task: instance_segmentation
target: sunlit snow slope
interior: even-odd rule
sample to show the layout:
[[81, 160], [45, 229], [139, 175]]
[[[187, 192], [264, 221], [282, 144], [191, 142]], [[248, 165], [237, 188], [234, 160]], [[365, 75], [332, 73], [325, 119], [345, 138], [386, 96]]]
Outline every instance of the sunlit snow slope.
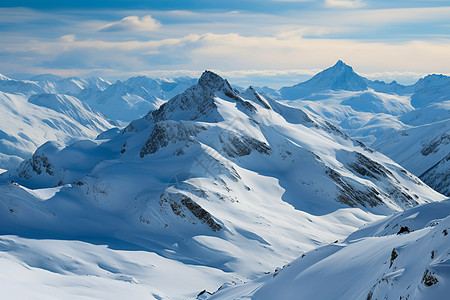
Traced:
[[450, 199], [442, 202], [422, 205], [371, 224], [360, 229], [343, 241], [338, 241], [306, 253], [284, 267], [256, 280], [241, 285], [226, 284], [212, 296], [205, 292], [202, 298], [215, 299], [318, 299], [368, 299], [447, 299], [450, 291]]
[[402, 86], [395, 82], [389, 84], [378, 81], [371, 81], [355, 73], [351, 67], [340, 61], [333, 66], [317, 74], [310, 80], [291, 87], [286, 87], [273, 94], [283, 99], [286, 104], [305, 109], [339, 126], [348, 135], [387, 155], [440, 192], [450, 196], [448, 189], [450, 182], [450, 165], [447, 158], [450, 151], [450, 143], [448, 138], [450, 130], [450, 108], [449, 104], [450, 78], [443, 75], [429, 75], [410, 86]]
[[65, 143], [82, 138], [93, 138], [101, 132], [112, 127], [112, 122], [98, 112], [93, 110], [76, 98], [72, 96], [56, 94], [16, 94], [0, 92], [0, 168], [10, 169], [17, 167], [22, 160], [30, 157], [37, 147], [50, 140], [54, 140]]

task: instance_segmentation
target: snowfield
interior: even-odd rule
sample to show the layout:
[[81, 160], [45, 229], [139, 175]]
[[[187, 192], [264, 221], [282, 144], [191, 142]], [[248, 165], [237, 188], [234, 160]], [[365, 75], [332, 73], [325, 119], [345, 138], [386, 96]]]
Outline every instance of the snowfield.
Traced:
[[338, 241], [306, 253], [284, 267], [256, 280], [242, 284], [228, 283], [211, 297], [203, 297], [209, 299], [331, 299], [446, 299], [450, 291], [450, 216], [450, 199], [442, 202], [422, 205], [363, 227], [343, 241]]

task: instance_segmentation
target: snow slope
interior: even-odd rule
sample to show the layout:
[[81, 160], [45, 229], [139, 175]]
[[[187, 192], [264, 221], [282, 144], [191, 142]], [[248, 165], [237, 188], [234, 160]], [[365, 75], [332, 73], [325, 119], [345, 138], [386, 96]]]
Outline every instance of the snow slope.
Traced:
[[308, 110], [317, 115], [328, 120], [343, 129], [346, 133], [352, 137], [370, 145], [380, 136], [390, 130], [400, 130], [408, 127], [400, 120], [400, 116], [415, 109], [409, 104], [410, 100], [408, 96], [402, 96], [391, 94], [380, 93], [370, 89], [363, 91], [330, 91], [316, 94], [305, 98], [301, 100], [283, 101], [285, 103], [290, 105]]
[[157, 109], [164, 101], [162, 100], [169, 99], [197, 82], [193, 79], [185, 77], [172, 79], [153, 79], [143, 76], [131, 78], [125, 81], [118, 81], [103, 90], [95, 89], [85, 89], [79, 94], [79, 98], [112, 119], [124, 122], [129, 122], [143, 116], [150, 110]]
[[[297, 100], [283, 100], [289, 105], [305, 109], [339, 126], [348, 135], [365, 143], [371, 147], [387, 155], [417, 176], [421, 176], [440, 162], [439, 167], [425, 177], [420, 177], [428, 184], [449, 196], [447, 187], [450, 167], [445, 158], [450, 152], [447, 136], [449, 131], [450, 117], [450, 108], [448, 99], [450, 83], [449, 77], [442, 75], [429, 75], [410, 86], [402, 86], [395, 82], [388, 84], [378, 81], [370, 81], [356, 74], [351, 67], [340, 61], [334, 66], [319, 73], [310, 80], [292, 87], [283, 88], [273, 95]], [[367, 85], [354, 84], [363, 82]]]
[[450, 77], [443, 75], [432, 74], [420, 79], [417, 83], [413, 85], [415, 92], [412, 96], [411, 103], [414, 107], [418, 108], [423, 107], [429, 104], [439, 102], [450, 100]]
[[74, 97], [65, 95], [35, 94], [28, 99], [27, 95], [0, 92], [0, 167], [7, 169], [11, 169], [17, 167], [22, 160], [30, 157], [37, 147], [49, 140], [56, 140], [62, 143], [68, 143], [74, 139], [87, 138], [93, 138], [101, 132], [112, 127], [114, 125], [102, 115], [94, 111]]
[[401, 117], [401, 121], [410, 124], [409, 128], [404, 129], [400, 131], [388, 132], [379, 137], [372, 146], [376, 149], [384, 153], [388, 153], [390, 157], [412, 172], [420, 177], [429, 185], [445, 195], [450, 196], [449, 190], [450, 180], [450, 163], [448, 159], [450, 151], [450, 100], [438, 103], [434, 103], [424, 107], [415, 110]]
[[240, 285], [227, 284], [211, 296], [206, 292], [202, 298], [213, 299], [319, 299], [446, 299], [450, 291], [450, 234], [450, 199], [442, 202], [422, 205], [363, 227], [341, 242], [337, 241], [304, 254], [284, 267], [256, 280]]
[[52, 299], [126, 299], [126, 298], [151, 300], [174, 299], [192, 299], [204, 288], [215, 288], [222, 282], [228, 280], [242, 280], [240, 278], [214, 268], [184, 263], [169, 259], [152, 252], [130, 249], [117, 249], [102, 243], [90, 243], [81, 241], [32, 238], [26, 238], [8, 235], [2, 235], [0, 239], [0, 267], [8, 272], [0, 273], [0, 286], [2, 290], [2, 298], [10, 300], [37, 299], [47, 300]]
[[[136, 279], [137, 289], [150, 287], [176, 299], [195, 296], [202, 290], [196, 289], [205, 278], [210, 278], [208, 289], [227, 280], [240, 281], [257, 278], [263, 273], [289, 261], [302, 252], [344, 237], [365, 223], [418, 204], [438, 201], [444, 198], [387, 157], [371, 150], [341, 132], [329, 122], [261, 95], [253, 87], [239, 94], [228, 82], [212, 72], [206, 71], [195, 85], [119, 131], [111, 130], [93, 140], [79, 141], [67, 147], [54, 142], [47, 142], [16, 170], [1, 174], [0, 195], [9, 195], [0, 202], [0, 232], [23, 244], [34, 243], [33, 239], [46, 240], [38, 243], [44, 248], [47, 241], [63, 247], [63, 240], [76, 240], [84, 242], [82, 249], [94, 249], [93, 244], [109, 245], [110, 249], [135, 251], [127, 254], [126, 263], [138, 262], [141, 250], [167, 266], [177, 265], [195, 276], [193, 283], [172, 291], [170, 286], [153, 284], [151, 275], [139, 275], [137, 270], [127, 274], [121, 266], [117, 272]], [[95, 266], [98, 257], [75, 265], [93, 269], [91, 274], [109, 277]], [[78, 271], [71, 272], [69, 263], [68, 271], [59, 271], [63, 276], [71, 276], [72, 286], [84, 284]], [[160, 267], [157, 275], [168, 279], [174, 271], [172, 267]], [[97, 284], [101, 291], [120, 284], [115, 281], [106, 280]], [[60, 186], [52, 197], [43, 199], [41, 190]], [[86, 261], [82, 250], [67, 253], [77, 261]], [[18, 274], [30, 275], [27, 270], [16, 266]], [[62, 263], [59, 257], [55, 267], [57, 274]], [[13, 243], [8, 243], [5, 252], [12, 252]], [[45, 255], [56, 256], [39, 251], [36, 260]], [[38, 266], [44, 270], [50, 268], [48, 263]], [[109, 256], [118, 255], [115, 250], [104, 254]], [[14, 254], [18, 261], [23, 263], [24, 257]], [[94, 290], [84, 292], [95, 298]], [[129, 285], [130, 294], [136, 286]], [[69, 287], [63, 291], [70, 293]]]
[[35, 76], [34, 79], [37, 79], [37, 84], [42, 87], [42, 88], [45, 93], [60, 94], [65, 94], [77, 96], [81, 92], [86, 89], [89, 89], [101, 91], [105, 89], [112, 84], [104, 79], [100, 77], [95, 77], [87, 79], [83, 79], [78, 77], [60, 78], [47, 75], [48, 76], [41, 77]]

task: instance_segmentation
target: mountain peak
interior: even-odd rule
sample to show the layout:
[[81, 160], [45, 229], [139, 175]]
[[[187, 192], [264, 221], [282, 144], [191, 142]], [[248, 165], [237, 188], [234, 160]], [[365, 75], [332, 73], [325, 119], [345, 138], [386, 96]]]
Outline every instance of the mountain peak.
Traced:
[[333, 66], [327, 69], [328, 70], [344, 70], [352, 72], [354, 72], [352, 67], [348, 65], [344, 62], [342, 60], [338, 60]]
[[284, 99], [298, 99], [310, 95], [314, 93], [332, 90], [337, 90], [360, 91], [366, 90], [368, 86], [364, 78], [355, 73], [352, 67], [346, 64], [342, 60], [338, 60], [335, 65], [324, 70], [315, 75], [314, 77], [307, 81], [290, 87], [285, 87], [280, 89], [280, 93]]
[[0, 74], [0, 80], [12, 80], [10, 78], [2, 74]]
[[231, 91], [232, 89], [230, 85], [227, 80], [223, 79], [222, 77], [215, 73], [211, 71], [205, 70], [201, 76], [198, 81], [198, 85], [203, 88], [205, 89], [212, 90], [219, 90], [225, 87], [229, 88]]
[[332, 67], [339, 67], [346, 66], [346, 65], [342, 60], [338, 60], [334, 66]]

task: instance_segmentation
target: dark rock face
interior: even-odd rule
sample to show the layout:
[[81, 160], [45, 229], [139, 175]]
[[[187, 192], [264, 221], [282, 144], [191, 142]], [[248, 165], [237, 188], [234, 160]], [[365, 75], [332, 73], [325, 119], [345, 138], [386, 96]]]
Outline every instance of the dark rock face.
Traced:
[[386, 168], [382, 165], [374, 161], [360, 153], [356, 152], [355, 154], [356, 162], [349, 165], [352, 169], [361, 175], [373, 178], [378, 179], [382, 177], [395, 179], [394, 175]]
[[196, 142], [195, 137], [201, 130], [205, 130], [206, 128], [184, 122], [165, 121], [156, 123], [149, 137], [142, 147], [140, 151], [140, 157], [142, 158], [148, 154], [152, 154], [156, 152], [160, 149], [169, 145], [169, 143], [175, 143], [179, 141], [190, 142]]
[[360, 203], [364, 208], [368, 204], [369, 206], [374, 207], [382, 204], [383, 202], [379, 195], [381, 194], [377, 190], [373, 188], [369, 188], [365, 191], [361, 190], [357, 190], [347, 183], [341, 175], [340, 173], [328, 167], [327, 166], [326, 173], [331, 179], [335, 181], [337, 185], [340, 192], [336, 200], [341, 203], [345, 204], [352, 207], [357, 207]]
[[[379, 182], [388, 181], [392, 183], [384, 189], [384, 196], [397, 200], [402, 203], [407, 207], [411, 207], [418, 204], [417, 199], [413, 199], [418, 196], [416, 194], [411, 195], [407, 188], [400, 184], [399, 180], [394, 175], [391, 171], [381, 164], [373, 160], [359, 152], [350, 152], [344, 151], [345, 158], [349, 160], [348, 168], [358, 174], [367, 178], [378, 185], [378, 183], [373, 180], [381, 181]], [[347, 188], [343, 188], [346, 191], [351, 194], [351, 190]], [[363, 195], [366, 197], [373, 198], [370, 194], [374, 194], [369, 192], [370, 195]], [[373, 187], [368, 190], [375, 190]]]
[[397, 258], [399, 254], [398, 253], [395, 249], [396, 248], [394, 248], [391, 253], [390, 261], [390, 265], [389, 268], [391, 268], [395, 259]]
[[438, 279], [434, 276], [434, 272], [430, 272], [432, 271], [428, 270], [429, 269], [425, 270], [424, 274], [421, 281], [425, 286], [429, 287], [437, 283], [438, 283]]
[[250, 86], [249, 88], [252, 92], [255, 97], [262, 106], [267, 109], [271, 109], [270, 105], [262, 98], [254, 88]]
[[129, 125], [122, 130], [122, 134], [129, 133], [133, 133], [138, 132], [138, 131], [133, 124], [134, 123], [130, 123]]
[[450, 154], [449, 154], [422, 174], [420, 177], [425, 183], [437, 191], [449, 197], [450, 197], [450, 174], [449, 170], [450, 158]]
[[223, 91], [225, 95], [226, 96], [234, 100], [239, 103], [246, 109], [251, 112], [255, 112], [257, 110], [250, 102], [245, 100], [238, 95], [233, 90], [227, 89]]
[[230, 90], [232, 90], [232, 88], [228, 81], [223, 79], [223, 78], [213, 72], [206, 70], [199, 79], [197, 84], [201, 87], [206, 90], [214, 90], [226, 88]]
[[213, 231], [220, 231], [223, 227], [217, 223], [212, 217], [211, 214], [204, 209], [190, 198], [188, 197], [184, 197], [181, 199], [181, 203], [192, 212], [192, 214], [198, 218], [202, 223], [206, 223]]
[[218, 75], [209, 71], [205, 71], [198, 81], [198, 84], [191, 87], [181, 94], [174, 97], [169, 101], [162, 105], [159, 109], [149, 112], [144, 118], [147, 120], [157, 122], [170, 119], [173, 114], [178, 111], [185, 111], [185, 120], [195, 120], [213, 114], [217, 107], [216, 103], [214, 101], [214, 96], [216, 92], [221, 91], [234, 97], [233, 99], [237, 97], [228, 81], [223, 79]]
[[210, 213], [203, 208], [197, 203], [189, 197], [185, 195], [178, 193], [169, 193], [161, 196], [161, 200], [160, 204], [162, 205], [165, 203], [169, 204], [170, 207], [174, 214], [182, 218], [186, 218], [187, 217], [185, 209], [186, 209], [199, 220], [206, 225], [215, 232], [222, 230], [222, 226], [216, 222]]
[[387, 190], [388, 194], [390, 198], [395, 199], [403, 203], [408, 207], [411, 207], [418, 204], [418, 202], [410, 195], [402, 189], [404, 187], [395, 186], [395, 184], [392, 188]]
[[198, 86], [193, 86], [183, 93], [172, 98], [170, 102], [165, 103], [157, 110], [152, 111], [144, 117], [145, 119], [157, 122], [170, 119], [171, 115], [178, 110], [184, 111], [189, 114], [186, 119], [191, 120], [195, 120], [208, 115], [210, 111], [213, 111], [218, 108], [214, 101], [213, 95], [208, 91], [201, 90]]
[[240, 157], [248, 155], [254, 150], [260, 153], [268, 155], [270, 154], [270, 147], [265, 143], [255, 139], [248, 136], [242, 136], [232, 133], [228, 134], [224, 134], [219, 137], [222, 144], [224, 152], [230, 157]]
[[435, 139], [428, 145], [421, 150], [421, 154], [425, 156], [437, 151], [439, 146], [441, 145], [445, 145], [450, 143], [450, 134], [446, 133]]
[[402, 226], [398, 232], [397, 231], [397, 235], [405, 233], [410, 233], [410, 229], [406, 226]]
[[27, 173], [28, 167], [31, 167], [31, 170], [40, 175], [43, 171], [44, 172], [53, 177], [54, 173], [52, 169], [52, 166], [49, 161], [48, 157], [43, 154], [41, 154], [35, 153], [30, 160], [26, 161], [20, 168], [21, 169], [18, 173], [18, 175], [22, 178], [26, 179], [30, 179], [32, 175], [28, 172]]

